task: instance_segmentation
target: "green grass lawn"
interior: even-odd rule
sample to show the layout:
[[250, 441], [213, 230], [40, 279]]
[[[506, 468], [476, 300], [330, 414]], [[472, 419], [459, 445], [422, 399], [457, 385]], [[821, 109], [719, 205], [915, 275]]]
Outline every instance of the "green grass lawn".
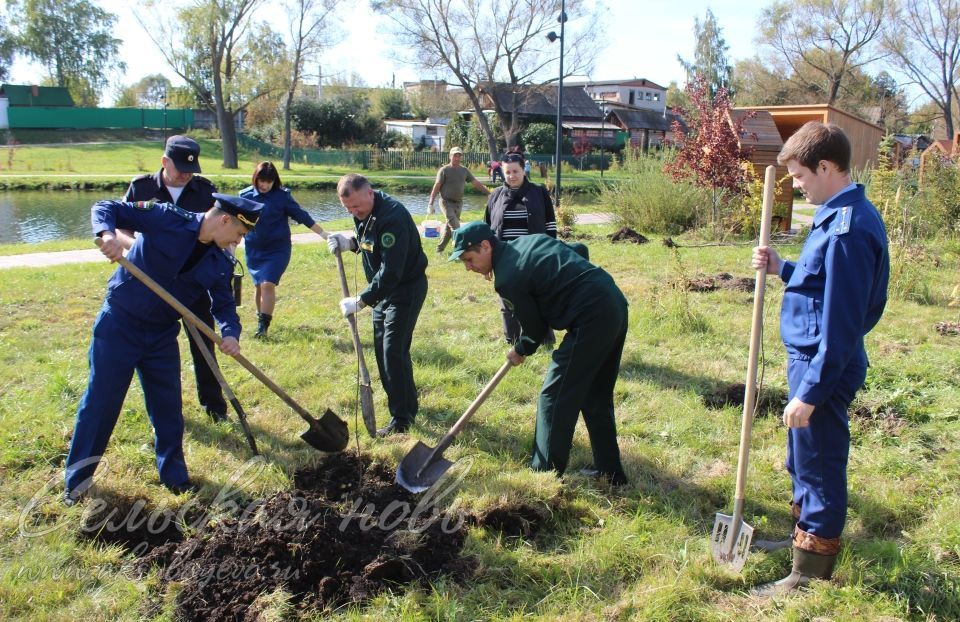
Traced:
[[[960, 263], [956, 244], [930, 249], [938, 257], [909, 274], [925, 287], [922, 303], [892, 299], [883, 320], [867, 340], [871, 366], [866, 388], [852, 405], [862, 413], [851, 420], [850, 507], [844, 547], [833, 581], [820, 583], [803, 595], [761, 602], [745, 594], [750, 586], [785, 575], [790, 553], [751, 554], [741, 575], [713, 563], [708, 542], [716, 512], [731, 510], [741, 410], [708, 406], [705, 398], [745, 378], [752, 294], [727, 291], [685, 294], [671, 285], [683, 274], [688, 277], [726, 272], [749, 277], [749, 247], [679, 248], [679, 255], [658, 243], [616, 246], [600, 237], [612, 227], [582, 227], [594, 261], [611, 272], [630, 301], [630, 326], [616, 397], [620, 442], [630, 485], [614, 493], [575, 475], [561, 479], [527, 469], [537, 393], [549, 355], [542, 350], [511, 371], [445, 455], [461, 462], [457, 502], [470, 509], [514, 499], [549, 509], [550, 517], [535, 538], [508, 539], [478, 526], [470, 529], [464, 553], [478, 557], [477, 572], [463, 583], [442, 579], [427, 589], [399, 588], [364, 605], [322, 614], [333, 619], [448, 620], [960, 620], [960, 363], [957, 337], [939, 336], [933, 326], [958, 314], [944, 307]], [[3, 381], [0, 402], [0, 477], [5, 495], [0, 503], [0, 618], [27, 620], [172, 620], [173, 597], [157, 602], [157, 576], [138, 577], [125, 551], [84, 540], [76, 534], [85, 507], [63, 508], [56, 500], [77, 403], [85, 388], [90, 330], [112, 267], [104, 262], [45, 269], [6, 269], [0, 297], [0, 351]], [[414, 339], [413, 356], [422, 409], [412, 435], [434, 446], [499, 367], [505, 354], [496, 297], [490, 283], [433, 254], [434, 241], [427, 241], [430, 288]], [[335, 306], [340, 294], [334, 261], [322, 245], [298, 245], [283, 281], [269, 341], [242, 340], [244, 354], [315, 414], [329, 406], [357, 427], [355, 363], [348, 327]], [[294, 413], [234, 362], [225, 360], [222, 367], [248, 414], [268, 467], [239, 486], [250, 498], [289, 488], [293, 470], [317, 462], [317, 453], [296, 438], [305, 425]], [[100, 490], [174, 508], [186, 502], [159, 487], [140, 387], [134, 382], [109, 447]], [[790, 530], [789, 479], [782, 466], [785, 434], [776, 411], [756, 419], [747, 486], [746, 520], [764, 536], [782, 536]], [[197, 406], [188, 355], [183, 367], [186, 461], [203, 488], [198, 499], [208, 503], [249, 455], [236, 425], [211, 423]], [[783, 285], [771, 278], [767, 290], [764, 385], [784, 391], [784, 354], [776, 322]], [[410, 436], [375, 441], [360, 434], [360, 451], [395, 464], [413, 444]], [[591, 462], [584, 428], [579, 425], [571, 460], [572, 472]], [[248, 336], [256, 322], [249, 279], [240, 313]], [[361, 336], [374, 374], [369, 310], [361, 313]], [[385, 398], [374, 378], [379, 423], [387, 422]], [[363, 272], [348, 258], [348, 279], [355, 290]], [[280, 606], [260, 619], [291, 619]]]

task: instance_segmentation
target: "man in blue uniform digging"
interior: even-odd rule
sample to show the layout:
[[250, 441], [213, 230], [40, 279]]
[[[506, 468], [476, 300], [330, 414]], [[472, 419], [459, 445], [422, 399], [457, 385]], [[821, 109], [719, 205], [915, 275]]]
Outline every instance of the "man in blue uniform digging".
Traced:
[[[182, 445], [184, 427], [178, 346], [179, 314], [122, 266], [114, 272], [108, 284], [105, 300], [93, 327], [93, 335], [89, 353], [90, 372], [87, 389], [79, 405], [74, 432], [66, 462], [64, 502], [72, 506], [86, 493], [117, 421], [134, 371], [139, 375], [148, 415], [155, 432], [156, 461], [161, 483], [176, 494], [196, 490], [187, 472]], [[255, 226], [261, 209], [258, 203], [238, 197], [214, 194], [215, 206], [204, 213], [191, 213], [171, 203], [100, 201], [93, 206], [91, 219], [94, 235], [102, 240], [101, 251], [112, 262], [122, 256], [123, 246], [116, 233], [118, 229], [141, 232], [126, 257], [188, 308], [198, 300], [205, 299], [219, 325], [222, 337], [221, 352], [230, 355], [239, 353], [240, 325], [231, 288], [233, 261], [223, 249], [236, 244]]]
[[[760, 596], [804, 588], [814, 578], [831, 578], [847, 513], [847, 468], [850, 440], [847, 412], [857, 390], [864, 384], [868, 363], [863, 338], [879, 320], [886, 304], [889, 264], [886, 230], [879, 214], [865, 196], [863, 185], [853, 184], [850, 174], [851, 145], [839, 127], [810, 121], [788, 139], [778, 157], [809, 202], [818, 205], [808, 238], [797, 261], [784, 261], [775, 250], [767, 247], [754, 248], [752, 267], [778, 275], [786, 283], [781, 314], [781, 334], [788, 356], [789, 399], [782, 418], [788, 429], [786, 467], [792, 478], [792, 506], [797, 522], [792, 538], [793, 570], [786, 578], [754, 590]], [[765, 542], [757, 548], [777, 548], [778, 543]]]

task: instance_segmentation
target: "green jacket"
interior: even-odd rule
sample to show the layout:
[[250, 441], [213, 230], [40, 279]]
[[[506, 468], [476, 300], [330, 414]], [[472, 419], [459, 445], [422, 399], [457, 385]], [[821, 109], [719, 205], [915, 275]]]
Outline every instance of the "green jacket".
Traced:
[[365, 274], [369, 284], [359, 295], [366, 305], [373, 306], [387, 298], [405, 284], [414, 282], [423, 277], [428, 262], [422, 248], [419, 232], [410, 214], [402, 204], [381, 191], [375, 191], [374, 206], [368, 218], [362, 221], [354, 219], [355, 228]]
[[521, 326], [521, 335], [515, 346], [516, 352], [524, 357], [534, 353], [542, 342], [548, 328], [564, 330], [576, 325], [584, 317], [602, 312], [606, 305], [628, 303], [610, 275], [588, 261], [575, 250], [563, 242], [542, 234], [532, 234], [507, 242], [494, 241], [493, 253], [494, 287]]

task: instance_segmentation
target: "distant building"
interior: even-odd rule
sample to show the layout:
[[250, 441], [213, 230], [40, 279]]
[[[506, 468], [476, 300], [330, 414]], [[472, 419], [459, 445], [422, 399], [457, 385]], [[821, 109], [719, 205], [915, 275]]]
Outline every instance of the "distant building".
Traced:
[[600, 101], [616, 103], [638, 108], [663, 112], [666, 104], [666, 88], [646, 79], [635, 79], [599, 81], [575, 82], [566, 82], [565, 85], [581, 87], [594, 101]]
[[22, 85], [2, 84], [0, 88], [0, 98], [6, 98], [10, 107], [74, 107], [74, 102], [66, 87], [49, 87], [33, 85]]
[[679, 122], [682, 128], [686, 127], [680, 116], [662, 109], [658, 112], [651, 109], [643, 109], [627, 105], [603, 104], [608, 111], [606, 119], [607, 123], [617, 127], [628, 135], [627, 142], [633, 147], [645, 150], [651, 147], [660, 148], [665, 142], [673, 141], [672, 126], [674, 121]]
[[444, 151], [445, 129], [449, 121], [445, 119], [434, 119], [428, 118], [422, 121], [418, 120], [390, 119], [383, 120], [386, 131], [396, 131], [409, 137], [415, 147], [422, 143], [425, 148], [437, 151]]

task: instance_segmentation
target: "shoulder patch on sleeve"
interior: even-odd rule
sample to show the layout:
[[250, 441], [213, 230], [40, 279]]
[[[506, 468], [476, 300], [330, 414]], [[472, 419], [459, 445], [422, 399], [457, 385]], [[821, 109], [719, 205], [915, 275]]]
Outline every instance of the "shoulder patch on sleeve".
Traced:
[[837, 236], [847, 234], [849, 230], [852, 218], [852, 209], [849, 205], [839, 208], [833, 234]]
[[396, 241], [395, 235], [390, 232], [386, 232], [382, 234], [380, 241], [381, 245], [384, 249], [388, 249], [395, 245]]

